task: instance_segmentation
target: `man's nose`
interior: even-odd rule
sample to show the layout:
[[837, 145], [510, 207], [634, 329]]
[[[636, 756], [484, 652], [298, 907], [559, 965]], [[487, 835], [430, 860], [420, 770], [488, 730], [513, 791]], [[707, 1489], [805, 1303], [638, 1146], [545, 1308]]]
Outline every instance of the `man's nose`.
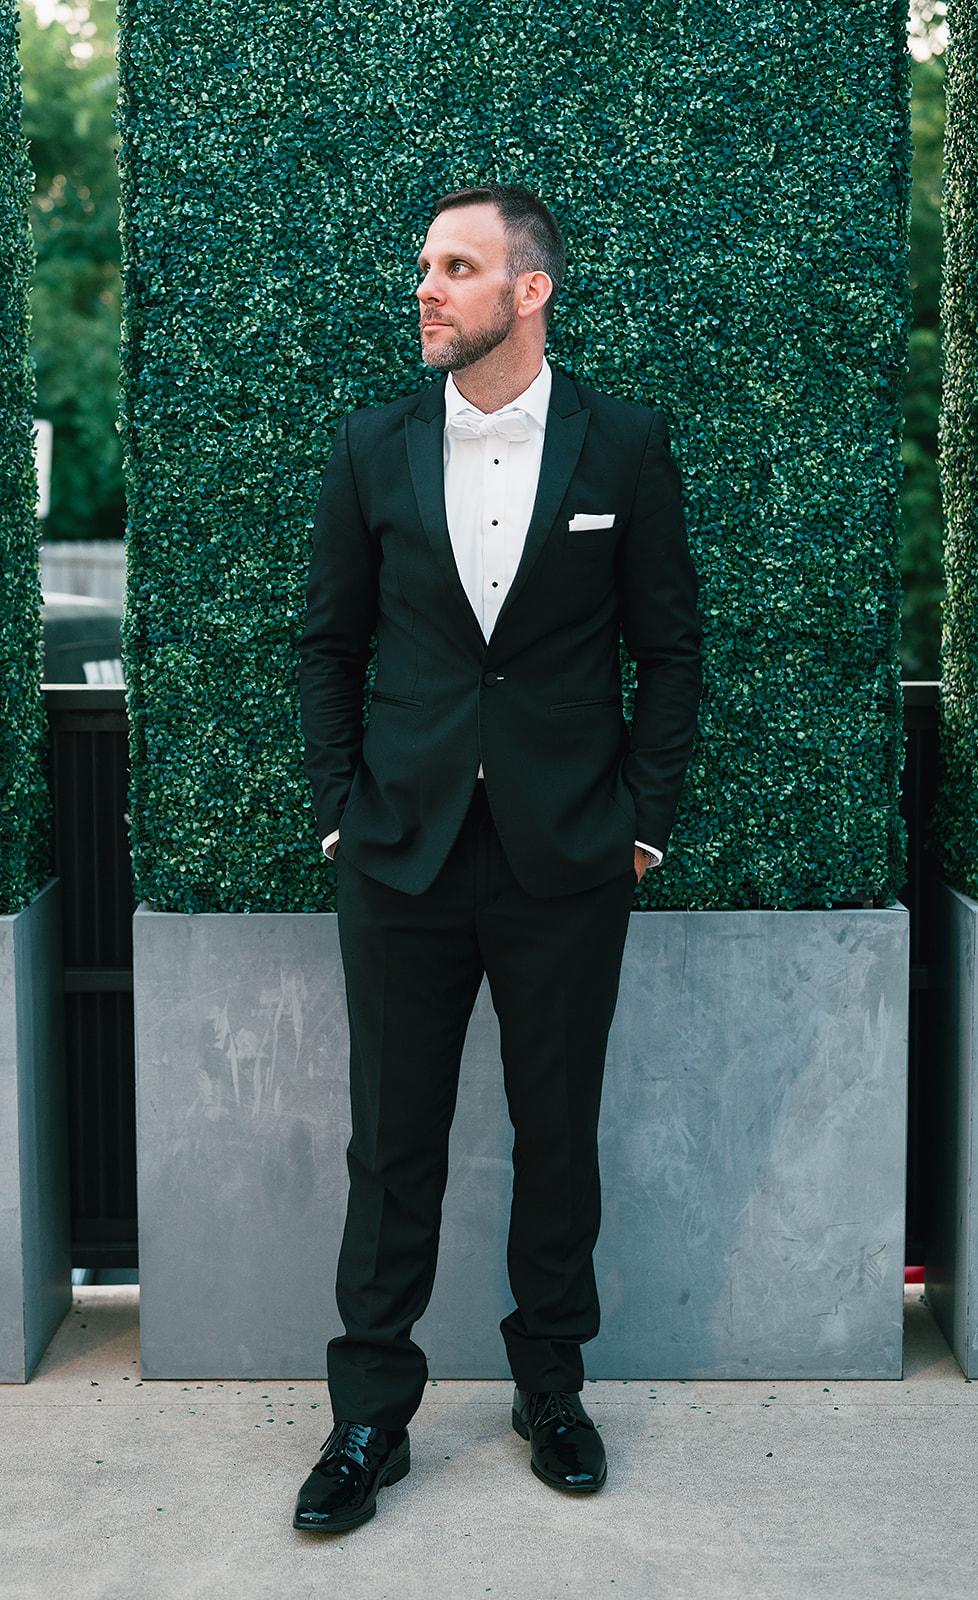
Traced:
[[417, 287], [416, 294], [421, 304], [441, 301], [444, 296], [430, 270], [429, 270]]

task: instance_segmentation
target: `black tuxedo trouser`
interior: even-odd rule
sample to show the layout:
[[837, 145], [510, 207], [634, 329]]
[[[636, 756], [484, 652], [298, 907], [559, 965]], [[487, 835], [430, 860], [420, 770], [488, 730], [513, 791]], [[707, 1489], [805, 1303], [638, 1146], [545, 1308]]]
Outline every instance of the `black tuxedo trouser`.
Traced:
[[516, 1309], [500, 1324], [514, 1378], [523, 1389], [577, 1391], [584, 1385], [580, 1345], [595, 1336], [600, 1318], [591, 1257], [600, 1221], [597, 1129], [603, 1068], [635, 878], [631, 859], [615, 879], [582, 893], [541, 900], [521, 891], [508, 866], [480, 782], [463, 829], [434, 885], [421, 896], [408, 896], [365, 875], [337, 853], [339, 927], [350, 1021], [353, 1133], [348, 1152], [350, 1197], [337, 1274], [337, 1301], [346, 1333], [327, 1347], [329, 1386], [334, 1418], [390, 1428], [404, 1427], [419, 1405], [428, 1371], [424, 1355], [410, 1335], [432, 1292], [462, 1045], [483, 972], [499, 1019], [505, 1090], [515, 1133], [508, 1267]]

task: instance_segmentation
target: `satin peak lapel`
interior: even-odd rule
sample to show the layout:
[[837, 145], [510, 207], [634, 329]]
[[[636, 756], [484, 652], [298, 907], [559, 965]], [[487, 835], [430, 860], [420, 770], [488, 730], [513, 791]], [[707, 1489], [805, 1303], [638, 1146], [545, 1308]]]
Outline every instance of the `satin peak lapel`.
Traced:
[[573, 384], [564, 374], [555, 371], [536, 498], [520, 562], [496, 624], [497, 630], [518, 597], [552, 529], [581, 454], [590, 416], [589, 410], [582, 408]]
[[481, 651], [486, 646], [479, 624], [460, 579], [448, 529], [445, 503], [443, 437], [444, 429], [444, 384], [436, 384], [424, 392], [417, 408], [405, 418], [405, 438], [410, 474], [422, 522], [433, 552], [449, 589], [457, 601], [467, 631], [474, 634]]

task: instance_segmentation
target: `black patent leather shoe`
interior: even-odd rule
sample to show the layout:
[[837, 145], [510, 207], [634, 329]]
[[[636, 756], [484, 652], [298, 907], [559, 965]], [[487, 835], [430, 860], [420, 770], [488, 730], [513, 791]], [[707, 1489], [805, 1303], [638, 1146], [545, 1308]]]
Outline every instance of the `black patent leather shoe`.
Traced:
[[323, 1455], [300, 1489], [292, 1525], [297, 1529], [339, 1533], [353, 1529], [374, 1516], [378, 1489], [397, 1483], [410, 1471], [410, 1448], [407, 1429], [392, 1431], [350, 1422], [339, 1422], [323, 1446]]
[[527, 1392], [516, 1388], [511, 1421], [515, 1431], [531, 1443], [531, 1469], [539, 1479], [550, 1486], [574, 1493], [593, 1493], [602, 1488], [607, 1478], [606, 1456], [602, 1442], [577, 1393], [555, 1392]]

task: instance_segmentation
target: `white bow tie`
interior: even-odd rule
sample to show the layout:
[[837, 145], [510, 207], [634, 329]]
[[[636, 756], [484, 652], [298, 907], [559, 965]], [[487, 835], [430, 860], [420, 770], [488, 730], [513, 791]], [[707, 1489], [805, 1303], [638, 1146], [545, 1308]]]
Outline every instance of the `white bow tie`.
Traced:
[[531, 437], [527, 412], [518, 407], [510, 407], [498, 413], [484, 414], [470, 408], [454, 413], [448, 418], [447, 427], [449, 434], [456, 438], [474, 438], [496, 436], [511, 442], [525, 441]]

